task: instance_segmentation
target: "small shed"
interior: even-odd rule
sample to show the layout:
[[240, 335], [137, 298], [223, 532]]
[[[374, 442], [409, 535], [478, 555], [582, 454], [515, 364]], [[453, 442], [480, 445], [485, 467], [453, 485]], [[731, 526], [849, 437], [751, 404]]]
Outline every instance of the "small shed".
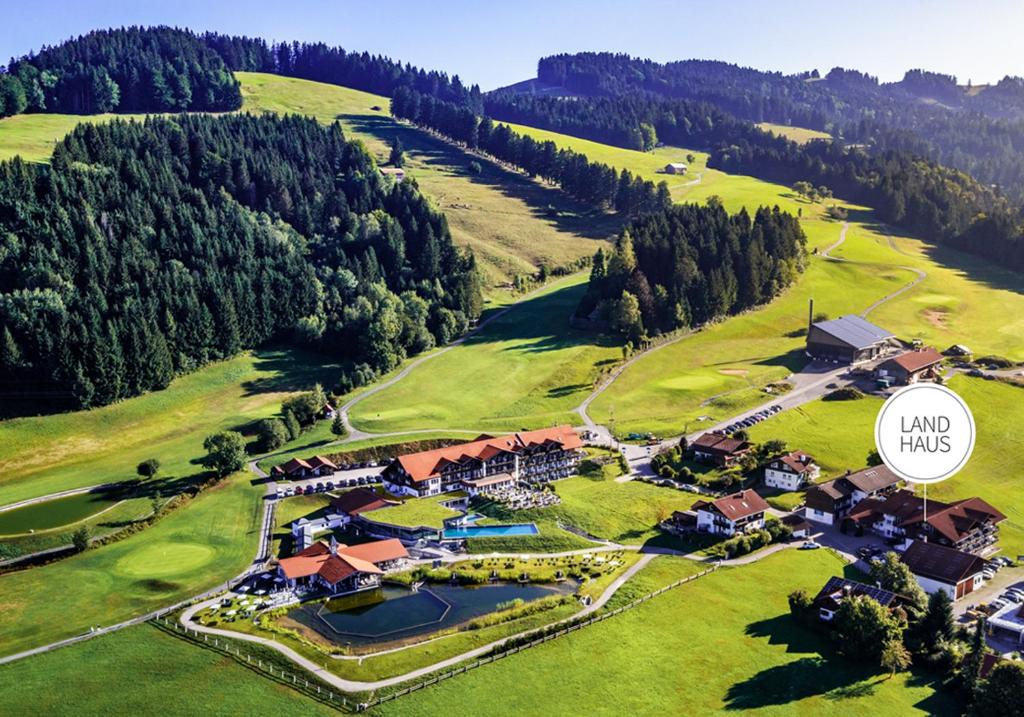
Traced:
[[669, 163], [664, 166], [664, 173], [671, 174], [681, 175], [686, 173], [688, 169], [687, 165], [684, 163]]

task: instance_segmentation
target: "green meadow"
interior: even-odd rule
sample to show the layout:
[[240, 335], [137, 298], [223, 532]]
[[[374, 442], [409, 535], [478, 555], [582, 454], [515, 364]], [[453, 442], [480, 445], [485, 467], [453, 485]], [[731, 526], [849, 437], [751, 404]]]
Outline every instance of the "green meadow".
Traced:
[[589, 393], [601, 367], [621, 358], [621, 349], [609, 340], [604, 340], [590, 332], [571, 329], [568, 322], [586, 287], [586, 274], [579, 274], [556, 282], [520, 304], [457, 347], [417, 367], [404, 380], [359, 402], [351, 412], [353, 424], [364, 431], [383, 432], [424, 429], [516, 430], [579, 421], [573, 410]]
[[[874, 666], [848, 662], [837, 656], [825, 637], [792, 621], [785, 596], [798, 587], [814, 592], [831, 576], [844, 574], [845, 563], [827, 551], [779, 552], [751, 565], [724, 569], [668, 592], [618, 616], [377, 707], [373, 714], [415, 717], [441, 714], [457, 703], [460, 710], [508, 715], [562, 714], [619, 715], [712, 714], [734, 711], [762, 715], [845, 715], [863, 713], [886, 715], [957, 715], [957, 704], [925, 674], [901, 673], [891, 680]], [[660, 559], [652, 564], [659, 573], [657, 582], [668, 579], [673, 563], [659, 565]]]
[[282, 400], [297, 391], [307, 390], [318, 381], [328, 386], [336, 380], [339, 366], [323, 357], [296, 350], [258, 350], [207, 366], [175, 380], [168, 388], [97, 409], [44, 416], [10, 419], [0, 423], [0, 505], [68, 489], [134, 478], [137, 463], [153, 457], [161, 461], [161, 475], [183, 477], [202, 471], [196, 462], [203, 454], [202, 443], [206, 436], [219, 430], [248, 428], [255, 420], [276, 414]]
[[286, 686], [260, 676], [227, 656], [197, 647], [150, 625], [140, 625], [18, 662], [0, 666], [0, 681], [4, 686], [3, 699], [5, 712], [10, 715], [44, 714], [51, 715], [149, 714], [156, 710], [162, 715], [233, 714], [272, 712], [315, 716], [336, 715], [336, 711]]
[[[1012, 417], [1019, 416], [1024, 396], [1024, 388], [1003, 383], [957, 375], [947, 385], [963, 397], [973, 413], [977, 427], [976, 445], [971, 458], [962, 471], [951, 479], [928, 487], [929, 498], [948, 500], [979, 496], [1008, 516], [1001, 525], [1001, 545], [1004, 553], [1012, 558], [1024, 553], [1024, 493], [1019, 468], [1024, 460], [1024, 448], [1017, 438], [1018, 422]], [[874, 448], [874, 423], [882, 400], [868, 397], [860, 400], [828, 402], [816, 401], [795, 410], [784, 412], [751, 428], [749, 432], [753, 440], [762, 441], [778, 438], [786, 441], [792, 449], [806, 451], [822, 466], [822, 481], [848, 470], [865, 467], [867, 454]]]
[[828, 139], [832, 136], [822, 131], [799, 127], [763, 122], [756, 125], [760, 128], [776, 135], [781, 136], [801, 144], [803, 144], [814, 139]]
[[0, 575], [0, 654], [11, 654], [87, 632], [91, 626], [106, 626], [184, 600], [235, 576], [248, 566], [255, 555], [262, 516], [263, 485], [253, 485], [250, 474], [239, 474], [202, 493], [185, 507], [174, 511], [149, 528], [120, 541], [54, 563]]

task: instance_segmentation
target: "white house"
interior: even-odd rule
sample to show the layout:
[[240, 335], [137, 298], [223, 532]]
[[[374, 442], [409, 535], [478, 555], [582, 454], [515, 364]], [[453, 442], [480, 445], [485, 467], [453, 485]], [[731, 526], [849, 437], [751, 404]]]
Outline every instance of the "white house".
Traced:
[[820, 468], [816, 465], [811, 457], [799, 451], [794, 451], [787, 454], [778, 456], [770, 460], [765, 467], [764, 478], [766, 486], [787, 491], [796, 491], [804, 485], [814, 481], [820, 474]]
[[698, 532], [702, 532], [727, 536], [731, 536], [738, 532], [747, 532], [764, 528], [765, 514], [769, 507], [766, 501], [754, 491], [747, 489], [710, 502], [701, 500], [693, 504], [692, 509], [696, 512]]
[[930, 594], [942, 590], [953, 600], [957, 600], [971, 593], [982, 586], [985, 560], [977, 556], [938, 544], [916, 540], [901, 554], [901, 559], [912, 572], [923, 590]]

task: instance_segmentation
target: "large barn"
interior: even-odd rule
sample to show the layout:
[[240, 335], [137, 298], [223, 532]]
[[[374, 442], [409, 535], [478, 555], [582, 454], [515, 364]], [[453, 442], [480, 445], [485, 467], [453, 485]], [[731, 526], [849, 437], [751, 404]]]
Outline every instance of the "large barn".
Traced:
[[836, 319], [812, 323], [807, 334], [806, 352], [812, 358], [820, 360], [844, 363], [858, 363], [880, 357], [899, 345], [893, 334], [855, 315], [847, 315]]

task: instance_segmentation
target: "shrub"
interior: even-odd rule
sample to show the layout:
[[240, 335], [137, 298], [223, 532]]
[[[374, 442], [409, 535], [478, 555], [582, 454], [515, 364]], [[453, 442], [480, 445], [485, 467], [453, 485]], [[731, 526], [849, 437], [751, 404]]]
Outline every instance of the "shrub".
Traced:
[[865, 394], [859, 390], [853, 387], [843, 387], [830, 392], [824, 396], [822, 400], [829, 401], [836, 401], [857, 400], [865, 398]]
[[483, 169], [481, 163], [475, 160], [473, 160], [468, 163], [467, 170], [471, 175], [478, 175], [482, 174]]

